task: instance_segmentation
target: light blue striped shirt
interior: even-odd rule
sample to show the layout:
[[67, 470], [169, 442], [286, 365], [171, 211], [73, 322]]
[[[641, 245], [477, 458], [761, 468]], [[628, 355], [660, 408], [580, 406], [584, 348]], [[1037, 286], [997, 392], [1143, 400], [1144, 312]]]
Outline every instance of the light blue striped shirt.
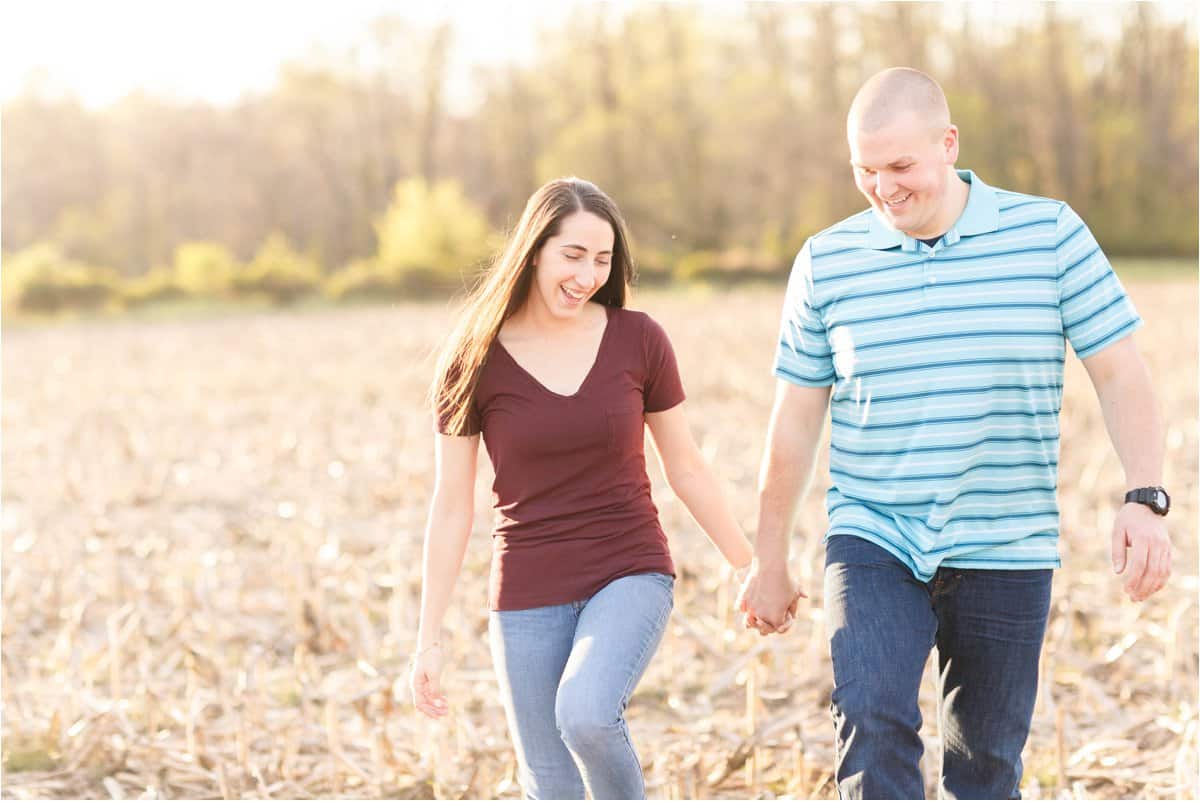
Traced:
[[810, 238], [797, 256], [788, 286], [774, 371], [778, 377], [803, 386], [831, 386], [831, 488], [828, 493], [829, 536], [849, 534], [868, 539], [896, 555], [921, 580], [930, 580], [939, 566], [1002, 569], [1054, 568], [1060, 565], [1057, 549], [1059, 519], [1056, 492], [1065, 341], [1084, 359], [1133, 332], [1142, 323], [1089, 229], [1066, 203], [990, 188], [969, 171], [958, 172], [971, 186], [962, 216], [932, 248], [887, 226], [868, 209]]

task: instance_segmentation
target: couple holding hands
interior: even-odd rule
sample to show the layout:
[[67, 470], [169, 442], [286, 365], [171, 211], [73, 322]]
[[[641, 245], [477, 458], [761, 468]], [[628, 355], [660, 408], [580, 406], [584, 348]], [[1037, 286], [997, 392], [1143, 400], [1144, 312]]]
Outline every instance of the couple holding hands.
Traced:
[[421, 615], [411, 677], [415, 707], [434, 719], [448, 714], [439, 683], [444, 660], [440, 630], [472, 526], [476, 459], [481, 435], [496, 473], [489, 639], [524, 794], [529, 798], [642, 798], [645, 782], [623, 713], [664, 632], [673, 602], [674, 566], [650, 491], [643, 446], [647, 427], [669, 486], [743, 581], [737, 604], [746, 626], [765, 634], [787, 630], [802, 592], [788, 574], [788, 548], [796, 510], [812, 474], [826, 414], [832, 419], [824, 598], [834, 677], [833, 704], [837, 790], [845, 798], [922, 798], [919, 686], [931, 649], [937, 649], [942, 760], [939, 794], [962, 798], [1019, 798], [1022, 750], [1030, 728], [1054, 567], [1059, 567], [1056, 485], [1065, 344], [1069, 342], [1089, 373], [1130, 490], [1116, 516], [1110, 544], [1114, 569], [1132, 600], [1141, 601], [1162, 587], [1170, 572], [1171, 548], [1163, 518], [1170, 504], [1162, 484], [1163, 430], [1149, 375], [1130, 335], [1142, 323], [1087, 226], [1066, 203], [990, 187], [969, 171], [955, 169], [960, 139], [939, 84], [917, 70], [893, 67], [868, 79], [851, 104], [847, 126], [854, 180], [871, 207], [809, 238], [794, 260], [773, 364], [777, 383], [759, 484], [760, 507], [755, 543], [749, 543], [690, 434], [674, 352], [664, 329], [646, 314], [625, 308], [634, 267], [624, 222], [614, 202], [592, 184], [575, 178], [551, 181], [532, 195], [505, 248], [470, 297], [440, 356], [432, 392], [436, 419], [436, 481], [425, 540]]

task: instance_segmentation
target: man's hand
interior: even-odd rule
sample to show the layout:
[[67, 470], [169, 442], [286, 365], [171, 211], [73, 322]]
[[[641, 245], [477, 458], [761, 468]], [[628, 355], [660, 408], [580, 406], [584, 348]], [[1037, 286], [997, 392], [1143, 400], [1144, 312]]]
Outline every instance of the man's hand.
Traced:
[[1131, 599], [1136, 602], [1143, 601], [1164, 586], [1171, 572], [1171, 545], [1164, 518], [1154, 513], [1142, 504], [1126, 503], [1119, 511], [1114, 522], [1111, 545], [1112, 564], [1115, 574], [1125, 576], [1124, 589]]
[[800, 598], [807, 597], [792, 581], [785, 564], [764, 569], [756, 558], [752, 563], [735, 605], [737, 610], [744, 614], [744, 624], [746, 628], [757, 629], [761, 635], [786, 632], [792, 624]]

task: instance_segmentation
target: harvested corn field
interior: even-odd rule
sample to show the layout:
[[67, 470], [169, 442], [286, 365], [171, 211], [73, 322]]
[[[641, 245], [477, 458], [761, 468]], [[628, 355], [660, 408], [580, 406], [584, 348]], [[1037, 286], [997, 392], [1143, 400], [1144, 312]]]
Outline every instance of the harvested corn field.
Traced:
[[[485, 641], [491, 473], [481, 449], [475, 530], [447, 624], [450, 666], [444, 680], [454, 714], [438, 724], [416, 716], [408, 700], [405, 668], [416, 633], [422, 535], [433, 470], [430, 418], [423, 404], [433, 348], [450, 319], [445, 303], [257, 314], [172, 322], [109, 321], [12, 328], [4, 332], [3, 501], [3, 795], [12, 798], [519, 797], [513, 762]], [[1138, 336], [1168, 420], [1166, 485], [1174, 494], [1175, 574], [1165, 589], [1141, 606], [1126, 600], [1109, 566], [1109, 529], [1124, 480], [1085, 373], [1073, 357], [1068, 361], [1060, 474], [1063, 569], [1056, 575], [1037, 709], [1025, 757], [1025, 798], [1197, 798], [1197, 286], [1185, 281], [1132, 283], [1128, 289], [1148, 324]], [[793, 569], [811, 596], [790, 634], [765, 639], [737, 629], [731, 607], [735, 592], [712, 549], [652, 466], [656, 497], [680, 572], [672, 624], [627, 713], [653, 798], [836, 797], [832, 779], [831, 673], [820, 613], [824, 459], [793, 545]], [[774, 382], [769, 370], [781, 289], [639, 293], [635, 305], [660, 319], [676, 345], [695, 435], [748, 529], [756, 517], [756, 476]], [[922, 690], [928, 788], [936, 786], [938, 735], [931, 677]]]

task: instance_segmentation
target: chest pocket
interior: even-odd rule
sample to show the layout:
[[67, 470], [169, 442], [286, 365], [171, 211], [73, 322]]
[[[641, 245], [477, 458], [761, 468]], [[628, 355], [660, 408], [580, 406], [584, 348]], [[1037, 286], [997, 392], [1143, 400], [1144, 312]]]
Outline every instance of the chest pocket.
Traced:
[[627, 453], [640, 452], [643, 443], [644, 415], [642, 410], [637, 408], [611, 409], [606, 412], [608, 428], [608, 450], [612, 453]]

